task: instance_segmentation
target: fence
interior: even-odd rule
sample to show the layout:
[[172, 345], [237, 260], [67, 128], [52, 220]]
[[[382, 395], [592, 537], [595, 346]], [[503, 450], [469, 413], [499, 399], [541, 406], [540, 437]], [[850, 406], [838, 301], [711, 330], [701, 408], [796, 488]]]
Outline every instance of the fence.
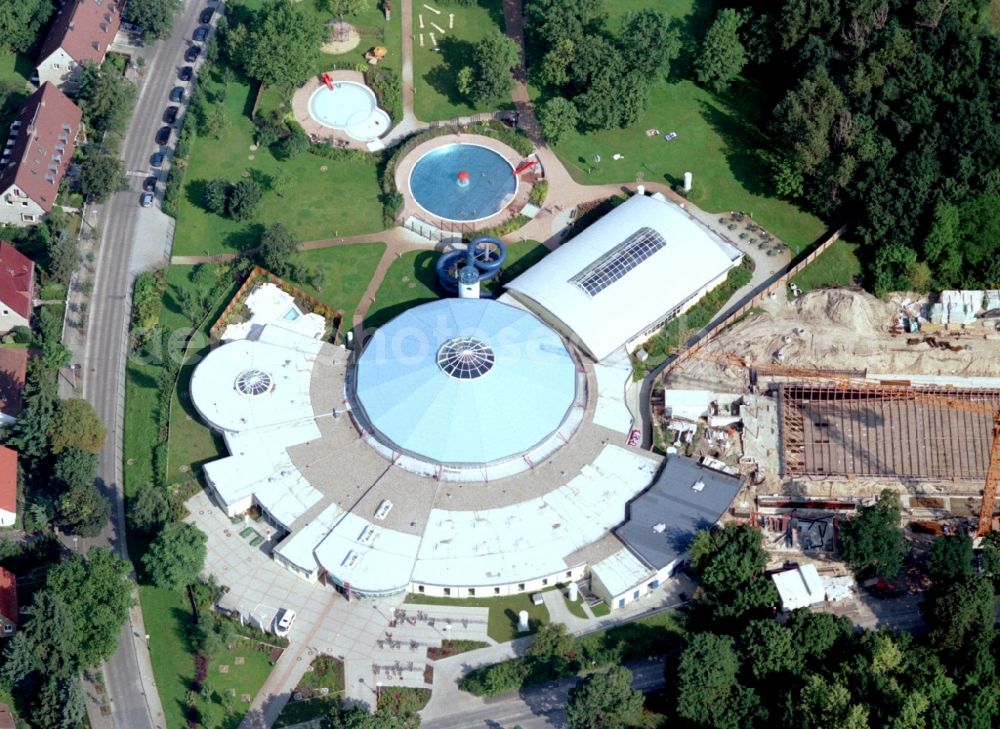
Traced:
[[410, 216], [403, 223], [403, 227], [410, 230], [427, 239], [438, 243], [458, 241], [467, 238], [471, 238], [476, 234], [477, 228], [472, 224], [453, 221], [440, 220], [438, 224], [426, 222], [415, 216]]

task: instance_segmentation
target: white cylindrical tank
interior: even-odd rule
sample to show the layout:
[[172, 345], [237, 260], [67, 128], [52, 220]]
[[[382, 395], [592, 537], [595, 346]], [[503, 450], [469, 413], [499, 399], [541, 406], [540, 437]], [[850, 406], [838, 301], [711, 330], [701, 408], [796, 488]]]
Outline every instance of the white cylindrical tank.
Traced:
[[520, 610], [519, 615], [518, 632], [526, 632], [530, 630], [529, 623], [529, 613], [525, 610]]
[[636, 188], [636, 195], [639, 196], [644, 196], [645, 194], [645, 188], [644, 184], [638, 184]]
[[570, 602], [577, 602], [579, 598], [578, 586], [576, 582], [571, 582], [568, 587], [568, 594], [567, 596]]
[[480, 275], [477, 269], [473, 266], [463, 266], [458, 272], [457, 278], [459, 298], [466, 299], [476, 299], [480, 298]]
[[688, 171], [684, 173], [683, 180], [683, 188], [684, 192], [690, 192], [692, 185], [693, 177], [692, 173]]

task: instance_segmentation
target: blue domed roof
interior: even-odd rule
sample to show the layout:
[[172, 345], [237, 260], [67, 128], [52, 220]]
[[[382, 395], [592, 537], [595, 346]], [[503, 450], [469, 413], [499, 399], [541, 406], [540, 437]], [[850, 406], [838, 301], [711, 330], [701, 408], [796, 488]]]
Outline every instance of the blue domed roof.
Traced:
[[381, 327], [367, 344], [356, 366], [355, 400], [380, 439], [400, 451], [441, 464], [486, 464], [519, 456], [552, 435], [559, 427], [574, 402], [576, 391], [576, 365], [558, 334], [530, 313], [495, 301], [483, 299], [445, 299], [413, 308]]

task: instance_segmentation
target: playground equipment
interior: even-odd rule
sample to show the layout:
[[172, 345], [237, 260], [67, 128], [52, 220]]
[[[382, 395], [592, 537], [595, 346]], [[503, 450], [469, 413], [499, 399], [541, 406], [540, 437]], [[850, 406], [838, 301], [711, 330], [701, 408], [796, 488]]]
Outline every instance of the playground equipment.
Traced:
[[333, 90], [333, 82], [331, 76], [326, 72], [321, 73], [321, 80], [326, 86], [329, 90]]
[[507, 254], [505, 245], [498, 238], [483, 236], [475, 239], [463, 250], [457, 250], [444, 253], [436, 262], [436, 270], [440, 286], [446, 292], [453, 295], [457, 294], [462, 298], [478, 298], [480, 283], [491, 279], [498, 274]]
[[386, 47], [376, 46], [378, 47], [373, 47], [366, 52], [364, 57], [370, 65], [376, 65], [387, 56], [388, 50]]

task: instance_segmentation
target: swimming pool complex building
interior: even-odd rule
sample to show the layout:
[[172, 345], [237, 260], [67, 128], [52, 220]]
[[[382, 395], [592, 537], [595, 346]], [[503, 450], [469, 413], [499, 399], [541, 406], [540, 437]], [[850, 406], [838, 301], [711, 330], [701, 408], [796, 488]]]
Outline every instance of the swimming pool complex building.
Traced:
[[[322, 340], [315, 325], [289, 314], [295, 302], [270, 292], [265, 317], [258, 312], [198, 365], [191, 382], [191, 398], [201, 417], [224, 438], [230, 456], [206, 464], [203, 472], [214, 498], [231, 517], [257, 506], [274, 529], [273, 558], [306, 580], [322, 580], [352, 595], [377, 596], [407, 591], [453, 597], [507, 595], [589, 577], [593, 591], [616, 608], [649, 592], [677, 566], [685, 534], [720, 517], [738, 491], [738, 479], [671, 456], [671, 468], [658, 456], [625, 444], [634, 425], [628, 402], [632, 376], [626, 347], [695, 301], [739, 263], [739, 254], [660, 196], [634, 197], [512, 281], [499, 299], [452, 298], [411, 307], [377, 330], [357, 353]], [[642, 522], [631, 519], [628, 504], [642, 498]]]

